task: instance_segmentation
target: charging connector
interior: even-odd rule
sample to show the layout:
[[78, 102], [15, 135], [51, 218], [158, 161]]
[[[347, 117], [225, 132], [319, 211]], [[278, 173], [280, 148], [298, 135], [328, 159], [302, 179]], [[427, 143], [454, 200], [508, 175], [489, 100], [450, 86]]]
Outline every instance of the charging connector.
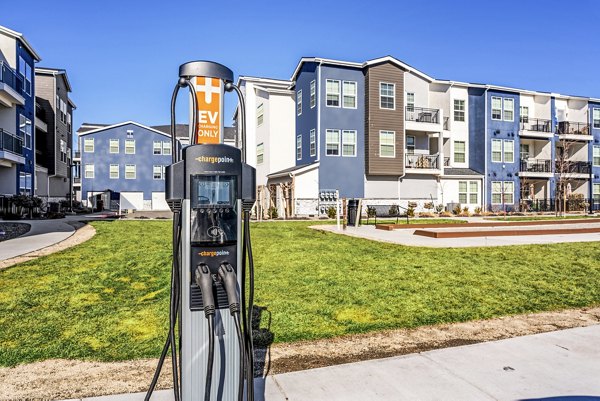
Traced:
[[207, 318], [211, 315], [215, 315], [215, 304], [213, 290], [213, 279], [208, 265], [202, 263], [198, 265], [198, 266], [195, 272], [195, 280], [197, 284], [201, 291], [204, 311]]

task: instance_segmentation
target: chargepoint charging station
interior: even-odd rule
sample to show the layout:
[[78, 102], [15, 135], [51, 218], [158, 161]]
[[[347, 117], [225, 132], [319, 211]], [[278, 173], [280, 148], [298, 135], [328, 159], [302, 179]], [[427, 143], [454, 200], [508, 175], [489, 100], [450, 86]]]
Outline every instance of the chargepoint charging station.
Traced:
[[[245, 153], [245, 111], [243, 95], [233, 83], [233, 72], [222, 64], [206, 61], [193, 61], [180, 66], [178, 82], [173, 93], [171, 104], [171, 135], [173, 154], [172, 164], [166, 168], [166, 199], [173, 213], [173, 262], [171, 276], [171, 292], [168, 335], [153, 379], [145, 399], [150, 400], [167, 354], [171, 351], [174, 394], [175, 401], [222, 400], [253, 400], [253, 371], [252, 316], [254, 275], [250, 237], [250, 212], [255, 200], [255, 169], [245, 163], [244, 153], [234, 146], [223, 144], [223, 100], [225, 92], [235, 91], [238, 95], [240, 123], [238, 129], [242, 139], [242, 148]], [[177, 145], [175, 133], [175, 108], [178, 92], [186, 88], [191, 99], [190, 134], [190, 145], [181, 149]]]

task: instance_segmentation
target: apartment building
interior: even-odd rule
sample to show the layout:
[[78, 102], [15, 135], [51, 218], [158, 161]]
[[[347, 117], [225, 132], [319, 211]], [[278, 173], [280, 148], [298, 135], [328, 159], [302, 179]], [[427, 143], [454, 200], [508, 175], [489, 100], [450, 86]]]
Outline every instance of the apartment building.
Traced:
[[33, 195], [35, 188], [35, 133], [33, 127], [35, 116], [35, 86], [34, 73], [35, 63], [41, 61], [40, 57], [21, 33], [0, 26], [0, 195], [11, 195], [19, 193]]
[[[268, 180], [278, 179], [287, 190], [282, 195], [298, 215], [324, 213], [329, 201], [322, 196], [338, 189], [341, 197], [367, 199], [369, 204], [393, 202], [405, 207], [416, 202], [418, 211], [431, 203], [449, 208], [457, 204], [470, 209], [499, 210], [547, 210], [553, 208], [556, 195], [579, 196], [600, 208], [600, 99], [497, 86], [436, 79], [393, 57], [388, 56], [360, 63], [319, 58], [302, 58], [291, 76], [289, 89], [294, 91], [294, 129], [291, 121], [284, 125], [287, 129], [262, 133], [268, 136], [287, 136], [288, 140], [269, 150], [259, 149], [263, 158], [282, 151], [294, 137], [294, 160], [288, 168], [266, 173]], [[262, 112], [257, 104], [249, 104], [248, 113]], [[248, 121], [252, 123], [254, 115], [249, 115]], [[309, 174], [311, 179], [298, 179]], [[258, 144], [248, 143], [249, 149]]]
[[72, 144], [73, 140], [73, 111], [76, 107], [69, 94], [73, 92], [65, 69], [41, 68], [35, 68], [36, 96], [35, 141], [36, 165], [36, 176], [37, 186], [36, 195], [54, 201], [69, 199], [71, 193], [73, 162]]

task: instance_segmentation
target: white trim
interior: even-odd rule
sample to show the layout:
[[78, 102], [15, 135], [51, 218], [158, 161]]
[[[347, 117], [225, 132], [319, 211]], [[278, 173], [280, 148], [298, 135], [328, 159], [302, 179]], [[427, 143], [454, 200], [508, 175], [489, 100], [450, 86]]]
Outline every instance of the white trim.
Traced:
[[[109, 179], [119, 179], [120, 177], [120, 168], [119, 164], [110, 164], [109, 167]], [[117, 174], [116, 177], [112, 177], [112, 173], [111, 169], [115, 166], [117, 167], [116, 174]]]
[[302, 89], [299, 89], [296, 93], [296, 108], [297, 116], [301, 116], [302, 115], [303, 101], [303, 93]]
[[[490, 98], [490, 102], [491, 106], [490, 109], [491, 113], [490, 116], [491, 120], [496, 121], [502, 121], [503, 119], [503, 98], [498, 96], [491, 96]], [[494, 99], [499, 99], [500, 101], [500, 118], [494, 118], [494, 109], [493, 105]], [[497, 107], [496, 110], [498, 110]]]
[[[379, 130], [379, 136], [378, 140], [379, 144], [379, 154], [378, 156], [382, 158], [395, 158], [396, 156], [396, 133], [395, 131], [387, 130]], [[393, 155], [389, 156], [383, 156], [381, 150], [381, 145], [382, 145], [381, 141], [381, 137], [382, 133], [391, 134], [389, 133], [393, 134]], [[404, 163], [404, 161], [401, 162]], [[388, 146], [390, 145], [385, 145]]]
[[[503, 141], [502, 139], [498, 139], [492, 138], [491, 141], [492, 146], [491, 147], [490, 159], [492, 163], [502, 163], [503, 161]], [[493, 144], [496, 142], [499, 142], [500, 144], [500, 160], [495, 161], [493, 155], [494, 151], [494, 147]]]
[[296, 160], [301, 160], [303, 155], [302, 152], [302, 135], [300, 134], [299, 133], [296, 137]]
[[[109, 154], [119, 154], [120, 152], [120, 140], [117, 138], [109, 138]], [[117, 141], [117, 148], [116, 152], [113, 152], [112, 149], [112, 141]], [[92, 139], [94, 139], [93, 137]]]
[[[340, 157], [342, 152], [341, 145], [341, 130], [339, 129], [326, 129], [325, 148], [326, 148], [325, 152], [325, 156], [330, 157]], [[328, 131], [335, 132], [337, 132], [338, 139], [337, 143], [337, 147], [338, 153], [336, 154], [328, 154], [327, 151], [328, 151], [327, 146], [329, 143], [333, 145], [334, 144], [336, 143], [333, 142], [328, 142], [328, 140], [327, 135]]]
[[[124, 177], [127, 180], [136, 179], [137, 175], [137, 171], [136, 164], [125, 164]], [[133, 177], [128, 178], [127, 175], [127, 167], [129, 166], [133, 166]]]
[[0, 26], [0, 33], [3, 33], [12, 38], [20, 41], [23, 45], [32, 55], [35, 61], [40, 62], [41, 58], [38, 54], [28, 42], [25, 38], [22, 33], [12, 30], [3, 26]]
[[[378, 89], [379, 93], [379, 109], [382, 110], [389, 110], [393, 111], [396, 110], [396, 84], [391, 82], [379, 81]], [[394, 107], [392, 108], [385, 108], [381, 107], [382, 94], [381, 93], [382, 88], [382, 84], [388, 85], [392, 85], [393, 87], [393, 99]], [[388, 97], [390, 96], [386, 96], [384, 97]]]
[[[326, 88], [325, 105], [326, 107], [335, 108], [341, 108], [342, 106], [342, 82], [343, 81], [330, 78], [326, 79]], [[327, 85], [328, 81], [337, 82], [339, 85], [339, 91], [337, 92], [338, 100], [338, 104], [337, 106], [333, 105], [328, 105], [328, 100], [327, 95], [328, 97], [329, 93], [327, 89]], [[331, 93], [332, 95], [335, 93]]]
[[[341, 133], [341, 156], [344, 157], [356, 157], [357, 153], [357, 149], [358, 135], [357, 130], [342, 130]], [[353, 147], [354, 145], [354, 150], [353, 154], [344, 155], [344, 147], [345, 143], [344, 138], [344, 133], [350, 133], [354, 134], [354, 140]]]
[[[313, 127], [313, 129], [309, 130], [309, 157], [315, 157], [317, 153], [317, 144], [316, 135], [316, 131]], [[312, 148], [313, 142], [314, 144], [314, 152], [313, 154]], [[314, 140], [310, 138], [313, 136]]]
[[[503, 97], [502, 100], [502, 120], [505, 121], [510, 122], [514, 122], [515, 112], [515, 99], [511, 97]], [[512, 104], [512, 109], [511, 114], [512, 112], [512, 118], [510, 119], [506, 119], [505, 116], [506, 111], [506, 106], [505, 104], [510, 101]]]
[[[357, 109], [358, 105], [358, 85], [357, 81], [352, 81], [342, 80], [342, 97], [341, 104], [342, 108], [349, 109]], [[345, 95], [344, 86], [346, 83], [354, 84], [355, 91], [354, 95], [349, 95], [349, 97], [353, 97], [354, 99], [354, 107], [346, 107], [344, 104], [344, 99]]]
[[[309, 105], [310, 109], [313, 109], [317, 104], [317, 93], [316, 80], [314, 79], [310, 81], [309, 86]], [[314, 95], [314, 103], [313, 105], [313, 100], [312, 98]], [[313, 92], [314, 89], [314, 94]]]
[[107, 130], [126, 125], [131, 124], [164, 136], [170, 138], [170, 135], [139, 123], [132, 121], [128, 121], [116, 124], [95, 129], [88, 131], [84, 133], [78, 133], [79, 137], [81, 137]]

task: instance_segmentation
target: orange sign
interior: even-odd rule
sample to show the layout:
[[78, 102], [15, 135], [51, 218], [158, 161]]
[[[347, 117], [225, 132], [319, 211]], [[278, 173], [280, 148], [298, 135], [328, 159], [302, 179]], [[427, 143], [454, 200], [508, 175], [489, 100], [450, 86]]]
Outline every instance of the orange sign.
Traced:
[[223, 88], [221, 80], [216, 78], [202, 77], [196, 77], [195, 82], [195, 87], [197, 102], [198, 123], [197, 140], [197, 144], [203, 144], [212, 143], [217, 144], [222, 142], [223, 122], [222, 118], [223, 104]]

